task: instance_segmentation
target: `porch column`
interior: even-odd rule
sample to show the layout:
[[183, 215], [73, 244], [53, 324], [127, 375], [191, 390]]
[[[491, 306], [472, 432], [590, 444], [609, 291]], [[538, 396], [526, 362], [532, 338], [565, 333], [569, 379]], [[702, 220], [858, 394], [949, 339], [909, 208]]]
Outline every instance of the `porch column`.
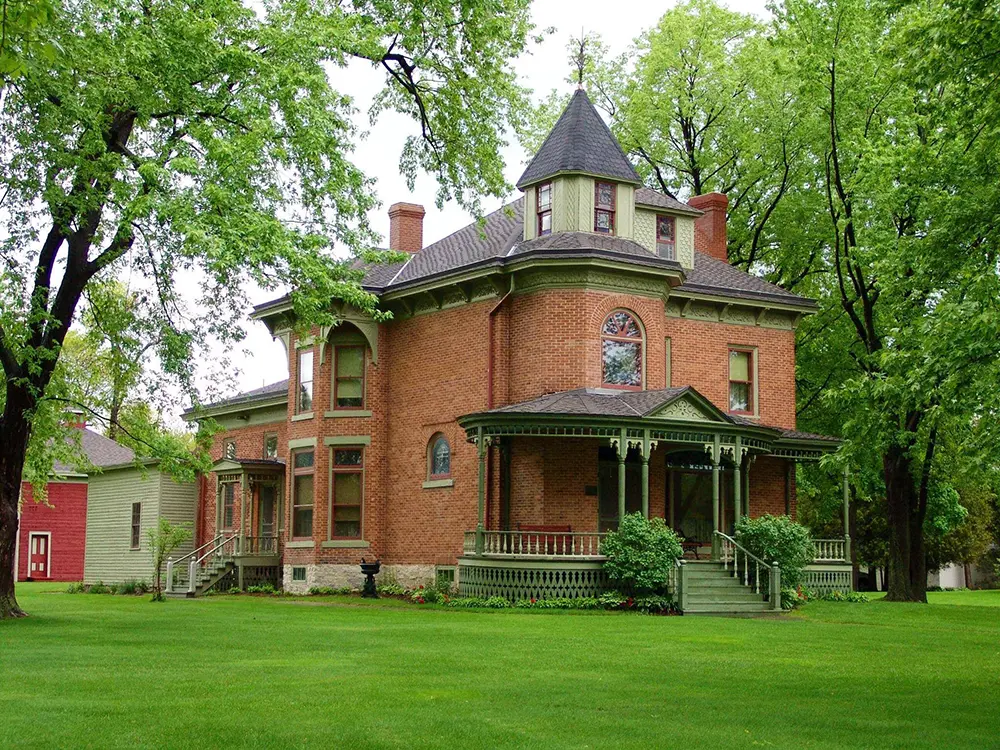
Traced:
[[740, 522], [742, 515], [742, 479], [741, 475], [742, 453], [742, 448], [741, 439], [738, 435], [735, 440], [734, 457], [734, 533], [736, 524]]
[[649, 518], [649, 458], [650, 444], [648, 430], [644, 434], [641, 459], [641, 475], [642, 509], [643, 516], [647, 519]]
[[625, 461], [627, 450], [627, 446], [625, 430], [622, 429], [618, 446], [618, 519], [620, 524], [626, 512], [626, 474]]
[[852, 558], [851, 551], [851, 539], [849, 533], [850, 526], [849, 521], [849, 505], [850, 501], [849, 486], [849, 469], [845, 467], [843, 474], [843, 517], [844, 531], [845, 551], [844, 556], [846, 562], [851, 562]]
[[484, 550], [485, 512], [486, 469], [487, 451], [486, 441], [483, 432], [483, 427], [478, 427], [477, 432], [477, 446], [479, 462], [478, 485], [478, 516], [476, 532], [475, 548], [476, 554], [482, 554]]
[[[714, 439], [712, 454], [712, 501], [713, 523], [713, 532], [721, 530], [720, 527], [720, 438], [717, 434]], [[718, 559], [719, 555], [719, 548], [718, 539], [714, 533], [712, 539], [712, 559]]]
[[244, 551], [246, 539], [247, 513], [247, 493], [248, 485], [246, 471], [241, 473], [240, 487], [241, 491], [241, 501], [240, 505], [241, 511], [240, 523], [239, 546], [240, 553]]

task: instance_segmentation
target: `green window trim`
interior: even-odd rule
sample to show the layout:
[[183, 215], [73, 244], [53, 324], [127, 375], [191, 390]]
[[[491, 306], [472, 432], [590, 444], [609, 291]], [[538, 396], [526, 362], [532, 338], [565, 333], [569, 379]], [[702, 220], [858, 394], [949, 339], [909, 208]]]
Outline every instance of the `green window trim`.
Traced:
[[311, 438], [306, 438], [292, 439], [288, 441], [288, 446], [289, 450], [292, 450], [300, 448], [315, 448], [317, 445], [317, 439], [313, 437]]
[[313, 540], [301, 540], [299, 541], [289, 541], [284, 544], [285, 548], [299, 549], [303, 549], [314, 548], [315, 544]]
[[336, 539], [321, 542], [321, 548], [351, 548], [364, 549], [370, 547], [370, 542], [360, 539]]
[[326, 418], [368, 418], [372, 417], [372, 412], [368, 410], [339, 409], [332, 411], [326, 411], [323, 416]]
[[314, 412], [310, 411], [293, 415], [291, 418], [291, 421], [296, 422], [310, 420], [314, 418]]
[[450, 487], [454, 487], [454, 479], [449, 478], [447, 479], [429, 480], [422, 482], [422, 489], [433, 489]]
[[371, 446], [371, 436], [330, 436], [324, 438], [323, 443], [326, 446]]

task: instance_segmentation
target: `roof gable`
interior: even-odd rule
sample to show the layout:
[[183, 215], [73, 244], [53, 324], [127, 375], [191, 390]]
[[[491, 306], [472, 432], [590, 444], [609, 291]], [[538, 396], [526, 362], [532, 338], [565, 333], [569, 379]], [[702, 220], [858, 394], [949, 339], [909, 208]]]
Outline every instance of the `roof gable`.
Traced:
[[655, 419], [723, 423], [732, 422], [724, 413], [693, 388], [688, 387], [678, 394], [669, 398], [663, 403], [647, 413], [645, 417]]
[[620, 145], [583, 90], [579, 88], [517, 183], [518, 189], [563, 172], [581, 172], [641, 185], [641, 178], [626, 157]]

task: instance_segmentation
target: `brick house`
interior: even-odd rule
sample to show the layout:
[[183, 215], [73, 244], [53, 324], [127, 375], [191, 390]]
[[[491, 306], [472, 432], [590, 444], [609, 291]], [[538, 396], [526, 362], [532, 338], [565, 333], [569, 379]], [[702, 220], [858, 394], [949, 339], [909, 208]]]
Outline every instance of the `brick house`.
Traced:
[[[397, 203], [390, 208], [390, 247], [411, 254], [404, 264], [368, 268], [363, 282], [393, 319], [380, 324], [337, 300], [330, 300], [340, 324], [298, 336], [288, 296], [258, 306], [251, 317], [267, 326], [287, 351], [290, 379], [185, 414], [188, 421], [211, 417], [225, 428], [215, 439], [218, 462], [204, 484], [199, 509], [200, 545], [226, 544], [252, 559], [257, 571], [272, 565], [286, 590], [358, 583], [360, 559], [376, 559], [403, 584], [456, 575], [465, 592], [572, 596], [601, 588], [599, 540], [627, 511], [662, 517], [684, 537], [690, 557], [715, 560], [737, 554], [726, 537], [742, 514], [796, 513], [794, 465], [836, 448], [836, 440], [795, 430], [795, 328], [816, 305], [727, 264], [725, 195], [700, 195], [686, 203], [646, 187], [582, 89], [575, 96], [518, 182], [522, 197], [475, 223], [425, 247], [422, 235], [423, 207]], [[849, 539], [825, 540], [816, 582], [843, 586]]]
[[[84, 577], [88, 500], [88, 469], [56, 462], [48, 485], [46, 502], [34, 502], [31, 484], [23, 483], [15, 561], [17, 581], [81, 581]], [[87, 428], [86, 423], [80, 422], [70, 426], [77, 432], [80, 453], [91, 467], [98, 468], [133, 461], [133, 451]]]

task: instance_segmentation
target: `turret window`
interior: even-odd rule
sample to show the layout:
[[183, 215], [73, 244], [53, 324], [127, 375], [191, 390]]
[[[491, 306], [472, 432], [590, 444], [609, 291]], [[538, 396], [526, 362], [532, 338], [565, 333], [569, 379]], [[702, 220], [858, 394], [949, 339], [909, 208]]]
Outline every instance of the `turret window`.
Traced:
[[609, 387], [639, 390], [642, 386], [643, 342], [643, 333], [638, 321], [630, 313], [620, 310], [612, 313], [606, 319], [602, 328], [602, 381], [604, 386]]
[[674, 217], [670, 216], [658, 215], [656, 219], [656, 242], [657, 254], [663, 258], [673, 260], [675, 259], [675, 222]]
[[614, 234], [615, 230], [615, 184], [603, 182], [595, 182], [595, 200], [594, 231], [599, 233]]
[[537, 232], [539, 236], [550, 235], [552, 230], [552, 183], [546, 183], [539, 186], [537, 192]]

